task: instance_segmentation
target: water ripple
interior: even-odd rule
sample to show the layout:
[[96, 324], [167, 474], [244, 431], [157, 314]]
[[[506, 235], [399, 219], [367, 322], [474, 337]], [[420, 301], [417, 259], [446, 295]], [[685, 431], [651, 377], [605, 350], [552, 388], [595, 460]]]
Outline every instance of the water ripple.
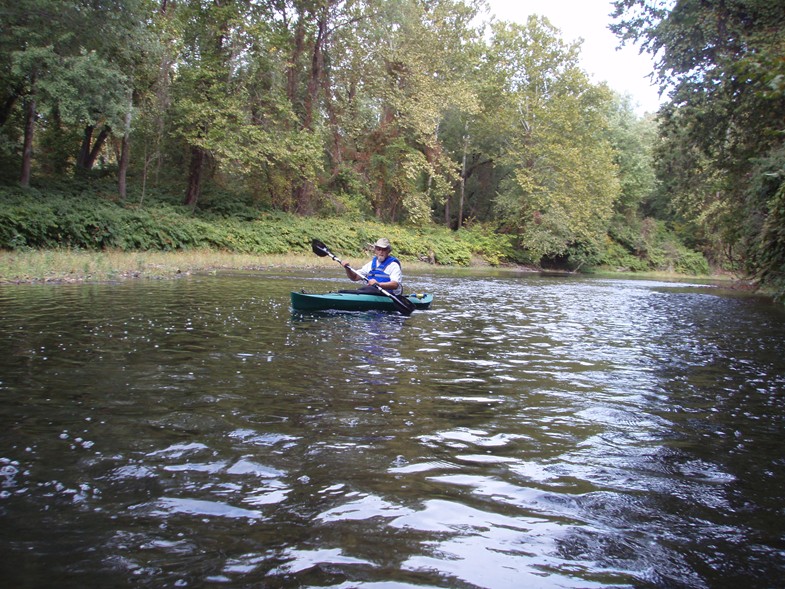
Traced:
[[334, 290], [342, 285], [334, 273], [314, 269], [296, 274], [268, 272], [151, 283], [0, 289], [1, 416], [0, 505], [3, 553], [1, 571], [9, 587], [36, 584], [31, 571], [46, 571], [66, 589], [92, 585], [149, 587], [186, 586], [387, 588], [424, 587], [698, 587], [767, 586], [785, 574], [782, 543], [785, 466], [781, 436], [785, 422], [785, 312], [762, 301], [698, 285], [489, 273], [485, 276], [423, 275], [410, 278], [417, 289], [438, 293], [433, 310], [406, 317], [381, 313], [297, 314], [288, 309], [289, 290]]

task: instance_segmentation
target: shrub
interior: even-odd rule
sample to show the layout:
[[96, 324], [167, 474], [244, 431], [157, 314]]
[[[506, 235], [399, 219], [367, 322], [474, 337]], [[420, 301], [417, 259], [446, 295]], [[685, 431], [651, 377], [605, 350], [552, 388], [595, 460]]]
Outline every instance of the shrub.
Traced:
[[[150, 194], [144, 206], [118, 202], [101, 195], [101, 183], [94, 184], [92, 192], [78, 192], [75, 184], [64, 181], [61, 187], [45, 193], [41, 190], [0, 187], [0, 248], [9, 249], [70, 247], [79, 249], [162, 250], [209, 248], [251, 254], [309, 253], [313, 238], [320, 239], [342, 258], [367, 258], [371, 253], [368, 246], [384, 235], [392, 241], [395, 255], [403, 260], [431, 260], [444, 265], [469, 265], [474, 257], [480, 257], [493, 265], [508, 263], [537, 264], [542, 250], [548, 252], [547, 235], [535, 235], [525, 249], [518, 244], [525, 236], [498, 233], [489, 226], [474, 224], [456, 232], [440, 226], [407, 227], [351, 218], [302, 217], [282, 212], [255, 209], [244, 199], [221, 198], [222, 204], [195, 211]], [[687, 249], [663, 223], [647, 220], [640, 224], [640, 233], [616, 233], [617, 239], [609, 237], [603, 248], [577, 244], [561, 254], [560, 263], [573, 267], [594, 263], [633, 271], [666, 270], [698, 274], [708, 273], [708, 265], [702, 255]], [[536, 242], [540, 250], [531, 246]]]

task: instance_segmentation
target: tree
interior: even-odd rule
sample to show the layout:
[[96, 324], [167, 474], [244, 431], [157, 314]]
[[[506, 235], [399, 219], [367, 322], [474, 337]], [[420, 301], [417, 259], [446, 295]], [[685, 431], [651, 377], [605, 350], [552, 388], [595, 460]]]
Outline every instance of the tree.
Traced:
[[[320, 160], [319, 144], [309, 130], [297, 125], [293, 107], [284, 94], [280, 75], [285, 69], [286, 57], [275, 57], [286, 45], [285, 25], [280, 22], [281, 14], [272, 10], [288, 6], [278, 2], [262, 3], [251, 0], [215, 0], [208, 2], [191, 1], [177, 4], [174, 14], [182, 41], [170, 92], [171, 105], [168, 115], [178, 138], [183, 141], [188, 152], [188, 181], [184, 203], [196, 207], [207, 174], [221, 173], [231, 183], [241, 183], [258, 174], [265, 174], [275, 204], [285, 209], [292, 208], [291, 197], [280, 197], [280, 191], [290, 191], [297, 182], [315, 180]], [[279, 174], [286, 175], [282, 183], [278, 178]]]
[[224, 134], [231, 131], [233, 119], [242, 117], [236, 110], [236, 100], [230, 91], [232, 79], [231, 61], [235, 52], [243, 49], [233, 47], [234, 27], [241, 22], [245, 3], [233, 0], [212, 0], [208, 2], [191, 0], [176, 6], [175, 13], [180, 24], [182, 37], [181, 55], [173, 90], [175, 94], [175, 122], [179, 136], [185, 140], [189, 154], [188, 177], [184, 204], [195, 207], [201, 193], [205, 171], [211, 159], [212, 151], [218, 146], [211, 140], [214, 136], [212, 132], [220, 122], [225, 126], [217, 132]]
[[776, 264], [785, 251], [785, 234], [779, 213], [781, 174], [778, 181], [764, 181], [759, 175], [780, 157], [785, 109], [785, 63], [782, 59], [782, 48], [785, 44], [785, 6], [781, 0], [725, 0], [718, 2], [677, 1], [670, 7], [648, 0], [616, 0], [614, 31], [625, 41], [641, 42], [642, 48], [658, 55], [657, 71], [662, 87], [669, 90], [671, 102], [661, 113], [664, 140], [658, 160], [659, 173], [679, 213], [702, 229], [705, 236], [713, 236], [713, 253], [735, 254], [748, 272], [761, 279], [782, 285], [785, 294], [785, 273]]
[[73, 3], [59, 3], [52, 0], [36, 0], [25, 5], [9, 0], [2, 0], [0, 4], [0, 58], [2, 65], [2, 118], [3, 132], [11, 144], [18, 137], [10, 125], [15, 110], [21, 105], [23, 137], [21, 152], [21, 172], [19, 177], [21, 185], [28, 186], [31, 178], [34, 135], [41, 102], [39, 96], [41, 85], [56, 80], [61, 72], [60, 55], [74, 55], [74, 45], [71, 39], [73, 29], [68, 26], [76, 23]]
[[508, 143], [498, 162], [513, 171], [502, 188], [496, 203], [497, 211], [510, 227], [520, 233], [522, 245], [533, 253], [535, 259], [544, 255], [565, 256], [570, 248], [596, 249], [604, 236], [613, 205], [620, 193], [617, 168], [607, 133], [607, 114], [611, 96], [607, 88], [592, 85], [577, 63], [578, 45], [566, 46], [559, 37], [558, 32], [546, 19], [531, 17], [525, 26], [502, 24], [495, 26], [490, 59], [504, 86], [506, 98], [497, 120], [498, 128]]
[[646, 207], [653, 197], [657, 186], [653, 161], [653, 154], [657, 131], [656, 122], [650, 114], [640, 119], [633, 110], [630, 96], [620, 96], [616, 95], [610, 106], [609, 121], [609, 139], [615, 151], [614, 160], [618, 167], [621, 192], [618, 200], [615, 204], [615, 210], [623, 215], [638, 214], [642, 207]]
[[[39, 144], [46, 149], [40, 162], [61, 173], [70, 161], [80, 170], [90, 170], [110, 135], [112, 125], [121, 128], [127, 113], [131, 88], [131, 64], [138, 59], [139, 40], [144, 34], [146, 0], [104, 0], [93, 2], [74, 0], [35, 0], [22, 4], [2, 0], [3, 41], [0, 45], [0, 60], [8, 77], [4, 89], [3, 125], [20, 99], [24, 101], [24, 143], [22, 151], [22, 184], [29, 183], [35, 131], [40, 127], [46, 139]], [[72, 142], [78, 128], [82, 133], [81, 144]], [[90, 30], [90, 35], [74, 35], [77, 30]]]
[[356, 3], [352, 29], [342, 28], [336, 36], [328, 65], [329, 85], [325, 93], [333, 146], [331, 153], [334, 167], [331, 179], [359, 178], [370, 207], [376, 217], [418, 223], [430, 222], [432, 203], [445, 200], [456, 175], [440, 146], [438, 131], [443, 114], [458, 105], [471, 109], [476, 102], [471, 88], [465, 83], [470, 61], [468, 56], [477, 34], [471, 23], [477, 14], [477, 4], [443, 0], [427, 3], [411, 0], [377, 1]]

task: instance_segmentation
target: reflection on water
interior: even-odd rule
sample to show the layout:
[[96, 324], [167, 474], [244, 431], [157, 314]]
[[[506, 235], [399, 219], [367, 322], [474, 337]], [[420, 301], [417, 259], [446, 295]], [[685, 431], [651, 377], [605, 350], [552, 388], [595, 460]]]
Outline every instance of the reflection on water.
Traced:
[[306, 286], [313, 291], [335, 288], [331, 274], [241, 275], [110, 285], [4, 287], [0, 292], [1, 421], [0, 446], [1, 574], [8, 587], [132, 586], [343, 587], [702, 587], [776, 587], [785, 572], [785, 464], [782, 439], [785, 380], [785, 312], [760, 300], [730, 296], [708, 287], [648, 282], [531, 277], [414, 277], [418, 289], [437, 293], [433, 309], [407, 317], [380, 313], [292, 313], [287, 292]]

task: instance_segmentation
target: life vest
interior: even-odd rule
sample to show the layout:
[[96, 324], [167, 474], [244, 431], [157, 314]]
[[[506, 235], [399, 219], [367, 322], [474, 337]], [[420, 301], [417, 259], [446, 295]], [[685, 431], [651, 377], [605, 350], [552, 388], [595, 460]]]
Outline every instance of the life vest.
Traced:
[[366, 277], [369, 280], [374, 279], [378, 282], [383, 283], [390, 282], [392, 279], [390, 275], [385, 272], [386, 268], [392, 263], [397, 263], [400, 267], [400, 261], [396, 258], [392, 256], [388, 256], [381, 264], [378, 264], [378, 259], [374, 257], [371, 264], [371, 270]]

